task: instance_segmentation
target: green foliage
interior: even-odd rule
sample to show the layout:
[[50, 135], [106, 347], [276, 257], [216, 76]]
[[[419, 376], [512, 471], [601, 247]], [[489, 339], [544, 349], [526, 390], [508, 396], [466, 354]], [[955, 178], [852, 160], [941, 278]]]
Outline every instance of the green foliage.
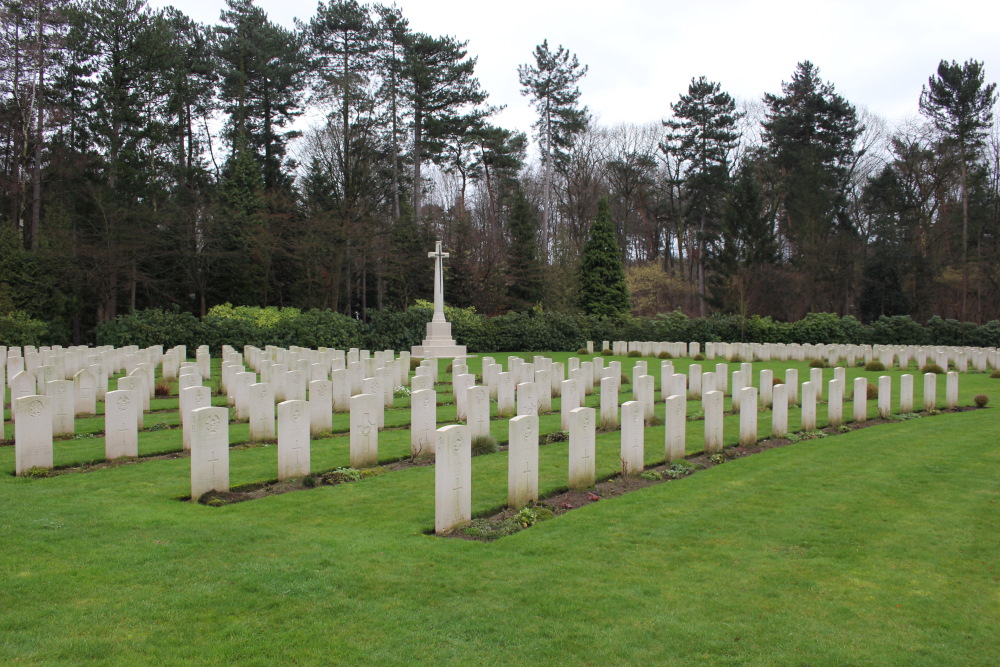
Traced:
[[664, 475], [672, 479], [677, 479], [692, 474], [696, 469], [695, 465], [683, 459], [671, 463], [664, 471]]
[[1000, 379], [1000, 370], [995, 370], [990, 374], [990, 378], [995, 379]]
[[729, 363], [743, 363], [744, 359], [739, 355], [737, 354], [733, 354], [735, 355], [730, 356], [728, 360]]
[[871, 372], [880, 372], [885, 370], [885, 366], [881, 361], [877, 360], [871, 360], [864, 365], [864, 370]]
[[980, 408], [986, 407], [989, 402], [989, 396], [985, 394], [977, 394], [973, 399], [976, 406]]
[[[809, 366], [811, 368], [825, 368], [826, 366], [825, 362], [820, 359], [814, 359], [810, 361]], [[877, 370], [882, 370], [881, 368]], [[876, 369], [871, 369], [874, 370]]]
[[672, 359], [672, 355], [670, 353], [666, 351], [662, 351], [657, 355], [659, 359], [663, 360], [664, 359]]
[[557, 431], [547, 434], [545, 439], [545, 443], [548, 444], [559, 442], [565, 442], [569, 440], [569, 433], [566, 431]]
[[499, 451], [499, 447], [496, 441], [491, 436], [478, 436], [472, 439], [471, 448], [472, 456], [478, 456], [496, 453]]
[[606, 348], [601, 351], [601, 355], [604, 356], [613, 356], [613, 352], [610, 348]]
[[21, 476], [28, 478], [46, 478], [52, 476], [52, 470], [49, 468], [38, 466], [33, 466], [22, 472]]
[[577, 355], [585, 355], [589, 354], [588, 350], [585, 348], [579, 348], [576, 352]]
[[591, 226], [589, 239], [584, 246], [580, 262], [580, 308], [586, 315], [611, 316], [627, 313], [629, 309], [629, 300], [625, 273], [622, 258], [611, 217], [611, 212], [607, 197], [600, 200], [596, 219]]
[[941, 368], [942, 367], [935, 363], [927, 363], [920, 369], [921, 373], [930, 373], [941, 374], [945, 373], [945, 370]]
[[313, 474], [309, 474], [303, 477], [302, 482], [303, 487], [308, 489], [316, 487], [317, 481], [317, 476]]
[[629, 357], [634, 358], [638, 358], [642, 356], [641, 352], [638, 350], [630, 350], [627, 355]]
[[705, 355], [701, 353], [697, 353], [692, 359], [694, 361], [704, 361], [705, 359]]
[[655, 470], [647, 470], [642, 472], [639, 476], [640, 478], [652, 481], [662, 481], [663, 477], [661, 473]]
[[866, 386], [867, 387], [866, 392], [867, 399], [869, 400], [878, 399], [878, 387], [876, 383], [868, 382]]
[[718, 465], [724, 463], [728, 460], [725, 454], [721, 452], [717, 453], [709, 455], [709, 461], [714, 464]]
[[339, 467], [329, 472], [325, 473], [321, 476], [323, 483], [328, 484], [335, 484], [352, 482], [362, 480], [362, 475], [360, 470], [348, 467]]
[[538, 520], [538, 516], [535, 510], [530, 506], [525, 506], [518, 511], [514, 518], [517, 523], [523, 528], [529, 527], [535, 524]]
[[22, 311], [16, 310], [4, 315], [0, 315], [0, 345], [11, 346], [21, 346], [30, 345], [39, 346], [45, 344], [48, 340], [48, 325], [44, 322], [32, 318]]

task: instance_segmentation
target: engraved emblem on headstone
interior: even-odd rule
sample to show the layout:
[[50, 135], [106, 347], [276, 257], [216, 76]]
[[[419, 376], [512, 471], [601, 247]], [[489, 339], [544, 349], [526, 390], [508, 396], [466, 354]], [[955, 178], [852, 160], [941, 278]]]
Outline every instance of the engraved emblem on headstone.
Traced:
[[30, 405], [28, 410], [28, 414], [32, 417], [38, 417], [42, 413], [43, 409], [43, 405], [41, 401], [35, 399]]
[[221, 421], [217, 415], [213, 415], [207, 420], [206, 427], [210, 433], [215, 433], [219, 430], [220, 421]]
[[129, 407], [131, 402], [129, 397], [123, 395], [118, 398], [118, 406], [119, 410], [127, 410]]

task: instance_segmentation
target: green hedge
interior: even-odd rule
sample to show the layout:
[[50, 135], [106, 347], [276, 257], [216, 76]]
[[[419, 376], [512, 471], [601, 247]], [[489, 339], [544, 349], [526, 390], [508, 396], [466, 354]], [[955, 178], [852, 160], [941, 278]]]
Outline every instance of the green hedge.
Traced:
[[[853, 317], [815, 312], [796, 322], [779, 322], [767, 317], [714, 314], [705, 318], [690, 318], [678, 311], [649, 318], [630, 317], [598, 318], [537, 311], [489, 317], [476, 313], [474, 309], [444, 308], [456, 340], [475, 353], [519, 351], [576, 350], [592, 339], [598, 349], [604, 340], [808, 343], [898, 344], [1000, 346], [1000, 321], [977, 325], [934, 317], [924, 326], [905, 316], [883, 317], [867, 326]], [[224, 343], [241, 350], [244, 345], [264, 345], [403, 350], [421, 343], [434, 308], [431, 303], [422, 301], [405, 311], [375, 311], [367, 324], [332, 311], [222, 306], [214, 307], [201, 322], [189, 313], [156, 309], [135, 312], [97, 326], [97, 344], [149, 346], [154, 344], [195, 346], [208, 343], [216, 354]], [[0, 317], [0, 340], [23, 341], [6, 344], [37, 344], [45, 338], [44, 324], [21, 315], [9, 325]]]
[[48, 343], [48, 327], [46, 323], [29, 317], [25, 312], [16, 310], [7, 315], [0, 315], [0, 344], [8, 347], [30, 345], [38, 346]]

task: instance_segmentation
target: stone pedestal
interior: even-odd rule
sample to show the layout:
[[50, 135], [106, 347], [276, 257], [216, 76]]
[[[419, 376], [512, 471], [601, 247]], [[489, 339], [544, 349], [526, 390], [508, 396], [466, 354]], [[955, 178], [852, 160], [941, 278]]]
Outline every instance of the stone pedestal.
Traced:
[[420, 358], [463, 357], [467, 355], [466, 346], [462, 345], [457, 345], [451, 334], [451, 323], [446, 321], [430, 321], [427, 325], [425, 338], [420, 346], [413, 346], [410, 356]]

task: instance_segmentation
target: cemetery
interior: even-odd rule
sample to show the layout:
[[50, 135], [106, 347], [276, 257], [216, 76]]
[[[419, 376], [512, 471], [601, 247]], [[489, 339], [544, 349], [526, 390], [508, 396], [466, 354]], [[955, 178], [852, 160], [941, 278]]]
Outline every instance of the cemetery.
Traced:
[[[603, 626], [688, 627], [687, 658], [709, 648], [746, 659], [769, 655], [769, 641], [802, 652], [806, 640], [781, 636], [782, 625], [814, 633], [836, 619], [858, 642], [828, 636], [815, 651], [847, 663], [904, 634], [932, 657], [956, 653], [929, 615], [961, 614], [970, 661], [991, 643], [996, 604], [981, 590], [993, 586], [996, 534], [996, 419], [989, 403], [1000, 361], [996, 348], [592, 341], [579, 351], [416, 357], [409, 351], [256, 346], [187, 349], [183, 346], [10, 347], [2, 351], [7, 397], [0, 497], [4, 510], [6, 606], [3, 658], [198, 661], [307, 661], [398, 660], [416, 648], [427, 655], [521, 661], [519, 637], [518, 615], [549, 640], [529, 643], [532, 661], [598, 654], [615, 661], [618, 641], [598, 636], [593, 646], [564, 639]], [[629, 647], [666, 659], [657, 642], [635, 641]], [[455, 352], [448, 332], [438, 325], [427, 333]], [[899, 619], [888, 625], [876, 623], [875, 612]]]

